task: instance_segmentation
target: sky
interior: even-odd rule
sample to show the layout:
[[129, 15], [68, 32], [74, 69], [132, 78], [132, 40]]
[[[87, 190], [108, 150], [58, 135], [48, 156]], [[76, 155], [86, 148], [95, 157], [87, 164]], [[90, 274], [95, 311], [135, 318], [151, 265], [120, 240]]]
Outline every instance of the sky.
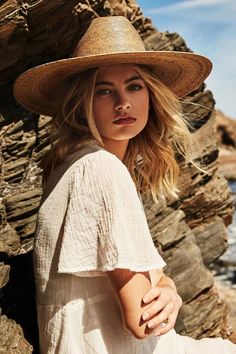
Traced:
[[236, 93], [235, 89], [236, 79], [236, 0], [140, 0], [136, 0], [146, 17], [150, 17], [155, 27], [160, 31], [176, 32], [183, 37], [188, 47], [195, 52], [209, 57], [213, 63], [213, 70], [206, 82], [207, 86], [213, 93], [216, 104], [216, 108], [220, 109], [224, 114], [236, 119]]

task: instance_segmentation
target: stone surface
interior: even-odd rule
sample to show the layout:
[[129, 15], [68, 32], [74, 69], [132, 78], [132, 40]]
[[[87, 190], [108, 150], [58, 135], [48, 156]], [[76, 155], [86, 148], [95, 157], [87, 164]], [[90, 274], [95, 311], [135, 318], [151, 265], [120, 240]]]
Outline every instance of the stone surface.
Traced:
[[[219, 337], [219, 336], [227, 338], [231, 332], [229, 326], [227, 322], [227, 307], [219, 297], [219, 293], [215, 287], [210, 287], [208, 291], [203, 292], [195, 299], [194, 299], [189, 303], [185, 303], [182, 307], [180, 311], [180, 315], [178, 318], [177, 324], [182, 334], [190, 336], [197, 339], [197, 338], [210, 337], [210, 336]], [[222, 328], [224, 328], [224, 333], [222, 333]], [[222, 313], [224, 314], [222, 317]]]
[[[223, 254], [227, 247], [227, 230], [221, 218], [217, 217], [207, 224], [202, 224], [192, 230], [195, 236], [197, 244], [201, 251], [202, 255], [203, 261], [206, 266], [211, 264]], [[220, 235], [220, 237], [216, 236]]]
[[219, 173], [229, 180], [236, 180], [236, 123], [235, 119], [231, 119], [231, 118], [224, 115], [221, 111], [217, 110], [216, 115], [215, 127], [219, 144], [220, 145], [219, 152]]
[[236, 288], [231, 286], [230, 284], [226, 284], [226, 283], [219, 280], [216, 280], [215, 284], [219, 292], [220, 296], [220, 297], [227, 305], [229, 310], [228, 321], [231, 328], [233, 332], [231, 335], [231, 339], [235, 344], [236, 342]]
[[9, 279], [10, 266], [8, 265], [6, 265], [2, 262], [0, 262], [0, 290], [3, 287], [8, 283]]
[[18, 324], [15, 323], [15, 321], [9, 319], [4, 315], [0, 315], [0, 353], [5, 354], [29, 354], [33, 352], [33, 347], [25, 340], [23, 332], [21, 328]]
[[227, 180], [232, 180], [230, 181], [236, 180], [236, 148], [235, 150], [227, 149], [222, 147], [220, 148], [219, 157], [219, 173], [223, 175]]

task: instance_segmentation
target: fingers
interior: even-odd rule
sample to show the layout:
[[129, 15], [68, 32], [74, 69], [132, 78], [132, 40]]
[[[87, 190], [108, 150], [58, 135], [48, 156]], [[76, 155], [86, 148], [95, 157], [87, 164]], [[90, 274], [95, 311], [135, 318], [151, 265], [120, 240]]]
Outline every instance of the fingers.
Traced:
[[153, 288], [152, 288], [145, 294], [143, 298], [143, 302], [146, 304], [152, 301], [158, 297], [161, 293], [161, 289], [159, 287], [155, 287]]
[[165, 334], [172, 329], [173, 329], [174, 325], [173, 327], [173, 324], [169, 323], [165, 323], [167, 324], [164, 324], [164, 326], [159, 326], [159, 328], [155, 331], [154, 336], [159, 336]]
[[[147, 324], [148, 328], [152, 329], [157, 327], [161, 325], [161, 324], [167, 320], [168, 320], [169, 323], [169, 318], [170, 318], [174, 308], [173, 305], [174, 304], [168, 303], [170, 304], [166, 305], [164, 309], [156, 316], [151, 319]], [[170, 322], [172, 319], [171, 317]]]
[[159, 325], [159, 326], [157, 330], [156, 330], [154, 335], [157, 336], [159, 336], [165, 334], [169, 331], [174, 328], [177, 316], [177, 313], [173, 313], [169, 315], [168, 320], [164, 325], [165, 326]]
[[151, 303], [149, 307], [146, 309], [142, 315], [142, 319], [146, 322], [148, 328], [153, 330], [154, 335], [161, 335], [166, 333], [174, 327], [178, 313], [179, 309], [182, 304], [182, 300], [178, 294], [168, 287], [156, 287], [149, 290], [145, 295], [143, 299], [147, 303]]
[[[154, 316], [160, 313], [168, 304], [168, 310], [170, 307], [171, 311], [171, 313], [174, 309], [173, 303], [169, 302], [165, 299], [160, 299], [159, 297], [158, 301], [153, 302], [148, 308], [142, 315], [142, 319], [145, 320], [151, 319]], [[162, 320], [164, 321], [166, 318]]]

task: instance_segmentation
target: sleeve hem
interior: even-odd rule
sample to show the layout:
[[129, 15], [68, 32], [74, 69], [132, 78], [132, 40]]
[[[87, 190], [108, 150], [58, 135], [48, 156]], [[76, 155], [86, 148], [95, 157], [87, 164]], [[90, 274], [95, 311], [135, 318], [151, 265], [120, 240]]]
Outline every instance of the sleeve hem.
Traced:
[[[111, 271], [118, 268], [121, 269], [129, 269], [130, 271], [137, 272], [143, 272], [157, 269], [161, 269], [162, 270], [166, 265], [166, 264], [163, 260], [163, 262], [158, 261], [160, 262], [147, 263], [149, 264], [145, 263], [139, 265], [135, 265], [126, 263], [119, 263], [112, 265], [106, 265], [102, 267], [92, 267], [94, 266], [77, 269], [79, 268], [71, 269], [62, 269], [58, 270], [58, 273], [64, 273], [73, 275], [90, 276], [100, 276], [104, 275], [105, 272], [110, 271]], [[87, 275], [82, 275], [84, 274], [89, 274]]]

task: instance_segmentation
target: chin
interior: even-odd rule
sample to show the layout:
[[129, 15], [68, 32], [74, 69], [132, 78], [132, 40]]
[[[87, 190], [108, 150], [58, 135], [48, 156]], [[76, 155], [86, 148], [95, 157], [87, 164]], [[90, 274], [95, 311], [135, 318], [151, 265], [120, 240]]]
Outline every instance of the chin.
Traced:
[[129, 129], [129, 131], [124, 129], [122, 130], [124, 131], [114, 132], [107, 132], [109, 131], [103, 132], [99, 131], [100, 135], [104, 138], [109, 140], [118, 141], [130, 140], [131, 139], [138, 135], [145, 127], [144, 125], [143, 127], [142, 127], [138, 129]]
[[123, 135], [118, 137], [114, 137], [113, 140], [122, 141], [123, 140], [127, 140], [131, 139], [137, 135], [136, 133], [136, 135], [132, 134], [133, 135], [130, 134], [128, 135]]
[[113, 137], [112, 139], [117, 140], [128, 140], [133, 138], [139, 134], [143, 129], [141, 129], [139, 130], [123, 134], [119, 134]]

